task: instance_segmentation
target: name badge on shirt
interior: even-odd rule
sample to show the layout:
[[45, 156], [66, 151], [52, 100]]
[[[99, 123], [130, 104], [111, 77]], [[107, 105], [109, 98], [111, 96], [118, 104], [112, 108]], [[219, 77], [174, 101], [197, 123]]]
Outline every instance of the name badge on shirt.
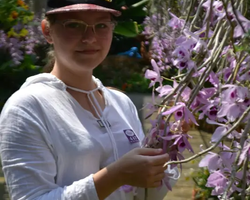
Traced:
[[[97, 120], [98, 123], [100, 127], [104, 128], [105, 126], [102, 121], [103, 120]], [[110, 127], [111, 127], [111, 125], [108, 121], [104, 120], [104, 124], [105, 122], [107, 126]]]
[[127, 130], [123, 130], [124, 133], [128, 139], [131, 144], [139, 142], [139, 140], [137, 136], [136, 135], [133, 130], [129, 129], [125, 129]]

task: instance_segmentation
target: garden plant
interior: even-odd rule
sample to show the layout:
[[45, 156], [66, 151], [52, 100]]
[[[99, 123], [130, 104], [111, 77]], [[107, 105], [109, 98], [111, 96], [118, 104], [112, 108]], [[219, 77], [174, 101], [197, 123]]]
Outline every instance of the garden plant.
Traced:
[[[152, 102], [148, 102], [145, 108], [149, 110], [148, 116], [151, 120], [152, 127], [144, 141], [144, 146], [148, 147], [161, 148], [170, 155], [170, 160], [166, 165], [182, 167], [183, 164], [200, 157], [199, 167], [207, 169], [209, 174], [204, 185], [211, 190], [211, 194], [221, 200], [235, 199], [250, 200], [250, 171], [249, 167], [250, 145], [250, 93], [249, 89], [250, 67], [250, 2], [246, 0], [180, 0], [172, 1], [161, 0], [155, 1], [151, 0], [146, 8], [148, 13], [144, 23], [145, 28], [143, 33], [146, 37], [145, 45], [148, 45], [152, 68], [146, 71], [145, 77], [151, 81], [150, 86], [152, 90]], [[198, 126], [203, 119], [209, 124], [217, 126], [211, 137], [210, 147], [205, 150], [202, 146], [200, 152], [194, 152], [190, 142], [193, 136], [188, 133], [191, 126]], [[168, 77], [161, 75], [170, 69], [175, 69], [175, 73]], [[183, 154], [185, 150], [192, 152], [192, 156], [184, 158]], [[166, 85], [162, 83], [164, 79], [172, 80], [172, 85]], [[169, 175], [165, 176], [164, 182], [169, 189]], [[160, 104], [155, 104], [155, 97], [162, 100]], [[152, 113], [158, 113], [156, 117]], [[225, 144], [230, 141], [230, 145]]]

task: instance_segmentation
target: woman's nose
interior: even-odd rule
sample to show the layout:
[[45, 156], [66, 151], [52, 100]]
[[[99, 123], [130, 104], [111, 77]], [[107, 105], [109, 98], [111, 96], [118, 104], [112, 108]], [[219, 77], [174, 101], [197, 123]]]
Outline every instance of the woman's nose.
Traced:
[[91, 43], [96, 42], [96, 37], [93, 27], [87, 27], [86, 31], [83, 33], [82, 38], [82, 42], [84, 42]]

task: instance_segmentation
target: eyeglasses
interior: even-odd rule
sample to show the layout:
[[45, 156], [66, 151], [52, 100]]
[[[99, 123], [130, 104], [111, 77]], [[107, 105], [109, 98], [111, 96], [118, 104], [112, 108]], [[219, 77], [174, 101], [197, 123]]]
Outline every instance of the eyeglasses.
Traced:
[[82, 37], [82, 36], [86, 31], [88, 27], [92, 27], [92, 29], [96, 37], [101, 38], [107, 38], [114, 29], [116, 24], [115, 22], [111, 21], [99, 22], [95, 24], [91, 25], [89, 25], [82, 21], [78, 20], [67, 20], [65, 21], [56, 21], [56, 23], [59, 23], [63, 25], [65, 33], [70, 36], [78, 37]]

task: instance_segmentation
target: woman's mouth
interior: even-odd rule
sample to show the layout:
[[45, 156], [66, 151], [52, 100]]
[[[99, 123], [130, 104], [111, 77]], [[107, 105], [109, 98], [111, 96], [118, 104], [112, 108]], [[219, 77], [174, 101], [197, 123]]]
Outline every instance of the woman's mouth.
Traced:
[[92, 54], [96, 54], [99, 50], [94, 49], [90, 49], [88, 50], [76, 51], [77, 53], [82, 54], [89, 54], [87, 55]]

